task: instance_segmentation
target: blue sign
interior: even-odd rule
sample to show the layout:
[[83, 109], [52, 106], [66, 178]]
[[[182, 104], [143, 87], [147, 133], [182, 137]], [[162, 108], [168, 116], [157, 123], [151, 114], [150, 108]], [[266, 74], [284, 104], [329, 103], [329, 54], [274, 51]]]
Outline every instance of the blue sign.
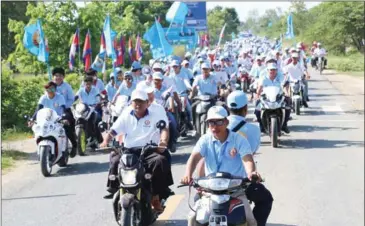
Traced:
[[165, 34], [165, 36], [168, 42], [172, 45], [184, 45], [189, 49], [193, 49], [197, 46], [198, 36], [196, 30], [192, 27], [182, 27], [184, 28], [178, 27], [171, 27], [170, 29], [166, 28], [164, 28]]
[[195, 28], [196, 31], [207, 31], [207, 17], [206, 6], [206, 2], [185, 2], [188, 7], [188, 13], [186, 17], [186, 24], [187, 26]]

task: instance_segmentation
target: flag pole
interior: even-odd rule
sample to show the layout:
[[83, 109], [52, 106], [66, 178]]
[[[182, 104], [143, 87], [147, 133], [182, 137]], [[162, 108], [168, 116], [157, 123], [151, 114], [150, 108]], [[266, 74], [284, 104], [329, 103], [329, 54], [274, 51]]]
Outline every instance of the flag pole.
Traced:
[[79, 37], [78, 44], [78, 51], [79, 49], [78, 54], [78, 60], [79, 58], [78, 67], [78, 73], [80, 77], [81, 73], [81, 67], [82, 69], [81, 64], [81, 48], [80, 44], [81, 40], [79, 27], [79, 25], [77, 29], [78, 33], [78, 39]]
[[49, 80], [50, 82], [52, 79], [52, 77], [49, 63], [47, 60], [46, 65], [47, 63], [47, 68]]

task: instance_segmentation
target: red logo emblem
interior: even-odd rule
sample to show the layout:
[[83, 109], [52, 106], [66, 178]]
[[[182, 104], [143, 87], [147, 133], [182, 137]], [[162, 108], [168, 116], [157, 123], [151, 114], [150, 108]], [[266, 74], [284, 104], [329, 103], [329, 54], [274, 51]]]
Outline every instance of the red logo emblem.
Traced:
[[149, 126], [150, 125], [150, 121], [148, 120], [146, 120], [145, 123], [146, 126]]

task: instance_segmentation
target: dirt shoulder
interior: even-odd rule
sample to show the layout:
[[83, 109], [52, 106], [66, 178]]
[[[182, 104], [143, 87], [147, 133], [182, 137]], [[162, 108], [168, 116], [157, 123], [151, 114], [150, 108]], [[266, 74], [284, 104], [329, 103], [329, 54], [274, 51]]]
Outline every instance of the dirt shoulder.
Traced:
[[348, 75], [344, 73], [340, 73], [333, 70], [324, 70], [322, 75], [327, 78], [329, 82], [347, 98], [356, 110], [360, 111], [364, 111], [364, 77], [362, 76], [354, 76]]

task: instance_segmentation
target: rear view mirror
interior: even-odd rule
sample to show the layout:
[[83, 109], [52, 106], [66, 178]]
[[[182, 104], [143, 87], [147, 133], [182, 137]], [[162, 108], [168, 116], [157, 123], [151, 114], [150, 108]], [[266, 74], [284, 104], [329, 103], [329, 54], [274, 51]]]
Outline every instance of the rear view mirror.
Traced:
[[157, 122], [156, 126], [158, 129], [163, 130], [165, 127], [166, 129], [166, 122], [162, 120], [158, 121], [160, 122]]

